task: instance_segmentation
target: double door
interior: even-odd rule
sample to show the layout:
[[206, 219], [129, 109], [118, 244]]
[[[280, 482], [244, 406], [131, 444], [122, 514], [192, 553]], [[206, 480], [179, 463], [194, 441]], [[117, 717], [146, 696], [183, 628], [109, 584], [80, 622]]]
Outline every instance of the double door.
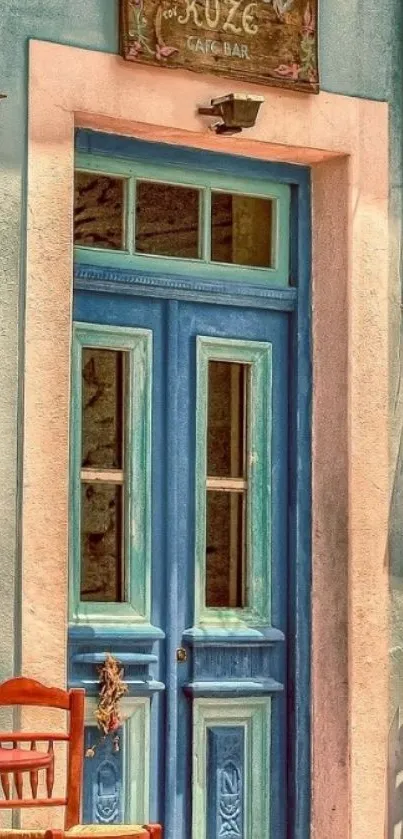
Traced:
[[[74, 647], [77, 662], [104, 648], [115, 651], [125, 667], [134, 717], [145, 722], [122, 737], [122, 753], [104, 756], [104, 768], [86, 765], [86, 805], [89, 810], [104, 796], [100, 822], [127, 820], [134, 800], [134, 817], [163, 822], [165, 839], [285, 839], [287, 787], [287, 551], [288, 515], [288, 313], [229, 305], [153, 297], [78, 291], [74, 301], [74, 367], [82, 380], [76, 395], [76, 418], [81, 427], [75, 486], [81, 531], [74, 574], [82, 616]], [[106, 449], [116, 442], [112, 462], [98, 470], [91, 436], [98, 435], [101, 452], [107, 427]], [[94, 392], [109, 400], [109, 416], [94, 416]], [[109, 547], [99, 549], [108, 528]], [[136, 798], [141, 779], [144, 795]]]

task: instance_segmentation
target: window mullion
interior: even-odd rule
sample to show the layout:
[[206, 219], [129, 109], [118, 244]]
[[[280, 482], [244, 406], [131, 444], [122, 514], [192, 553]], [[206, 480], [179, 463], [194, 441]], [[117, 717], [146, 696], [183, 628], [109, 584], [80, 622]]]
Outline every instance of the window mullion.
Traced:
[[136, 180], [134, 177], [130, 177], [127, 182], [126, 193], [125, 224], [126, 228], [125, 232], [126, 240], [126, 248], [129, 254], [133, 255], [135, 251], [136, 231]]
[[226, 492], [237, 492], [241, 493], [247, 490], [247, 481], [242, 478], [225, 478], [208, 476], [206, 480], [206, 486], [207, 490], [221, 491]]
[[207, 186], [203, 191], [203, 196], [201, 214], [201, 232], [202, 236], [201, 240], [202, 248], [202, 260], [205, 262], [210, 262], [211, 258], [211, 189]]
[[85, 483], [101, 483], [124, 484], [124, 470], [114, 470], [116, 469], [106, 470], [107, 469], [99, 470], [86, 468], [81, 470], [81, 481]]

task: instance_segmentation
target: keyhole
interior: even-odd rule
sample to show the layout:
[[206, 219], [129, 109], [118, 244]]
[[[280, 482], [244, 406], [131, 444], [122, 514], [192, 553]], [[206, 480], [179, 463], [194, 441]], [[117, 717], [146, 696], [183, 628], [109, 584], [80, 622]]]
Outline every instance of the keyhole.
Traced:
[[186, 661], [187, 659], [187, 653], [185, 648], [181, 647], [177, 649], [176, 654], [177, 661], [181, 663]]

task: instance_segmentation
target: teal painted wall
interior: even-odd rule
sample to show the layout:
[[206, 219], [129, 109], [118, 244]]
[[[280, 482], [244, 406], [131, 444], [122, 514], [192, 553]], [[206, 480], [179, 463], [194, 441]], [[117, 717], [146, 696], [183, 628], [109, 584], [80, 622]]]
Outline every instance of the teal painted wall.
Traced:
[[[22, 365], [22, 330], [24, 311], [24, 238], [20, 234], [25, 218], [25, 193], [28, 39], [33, 38], [54, 41], [97, 50], [116, 52], [118, 43], [117, 27], [118, 15], [117, 0], [0, 0], [0, 90], [9, 97], [0, 103], [0, 535], [1, 585], [0, 680], [18, 668], [19, 581], [18, 574], [18, 507], [20, 503], [20, 478], [21, 448], [19, 444], [23, 397], [18, 373]], [[403, 392], [400, 359], [403, 355], [400, 316], [400, 267], [403, 165], [402, 139], [403, 91], [403, 5], [401, 0], [320, 0], [320, 61], [322, 90], [389, 101], [391, 105], [390, 138], [390, 213], [391, 247], [390, 278], [394, 305], [391, 309], [391, 376], [390, 385], [392, 474], [393, 488], [391, 527], [391, 559], [396, 653], [393, 657], [396, 677], [393, 681], [392, 711], [400, 701], [403, 706], [403, 622], [399, 619], [403, 611], [403, 451], [402, 437], [403, 415]]]

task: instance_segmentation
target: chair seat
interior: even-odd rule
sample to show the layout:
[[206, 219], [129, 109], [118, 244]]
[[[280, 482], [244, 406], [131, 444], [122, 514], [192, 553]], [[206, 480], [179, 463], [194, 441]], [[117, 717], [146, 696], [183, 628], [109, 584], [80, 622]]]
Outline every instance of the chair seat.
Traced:
[[125, 839], [125, 837], [139, 837], [139, 839], [149, 839], [149, 832], [143, 826], [130, 824], [132, 825], [117, 824], [111, 825], [89, 824], [91, 825], [78, 825], [65, 832], [65, 837], [79, 837], [79, 839], [97, 839], [97, 837], [112, 837], [112, 839]]
[[33, 830], [25, 829], [13, 829], [0, 829], [0, 839], [44, 839], [46, 831], [45, 830], [31, 829]]
[[5, 772], [17, 772], [32, 771], [49, 766], [52, 761], [52, 754], [25, 749], [11, 748], [0, 747], [0, 773]]

